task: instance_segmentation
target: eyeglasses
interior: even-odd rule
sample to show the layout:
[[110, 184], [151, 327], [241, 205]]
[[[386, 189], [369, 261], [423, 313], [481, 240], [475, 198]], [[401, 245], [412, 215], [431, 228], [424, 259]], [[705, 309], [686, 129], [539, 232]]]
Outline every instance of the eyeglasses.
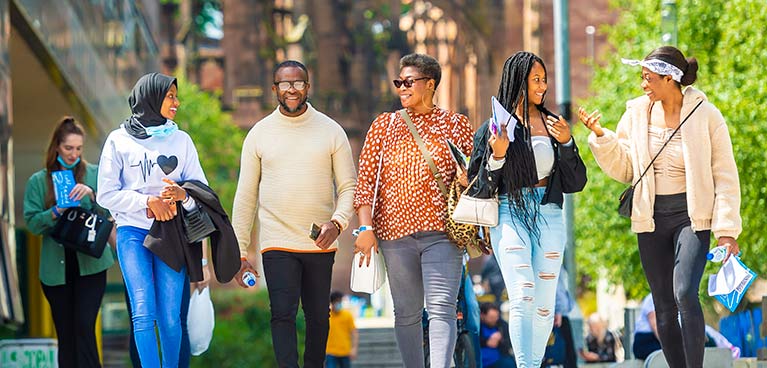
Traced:
[[403, 80], [397, 79], [393, 80], [393, 84], [394, 84], [396, 88], [400, 88], [403, 84], [406, 88], [410, 88], [417, 81], [425, 79], [431, 79], [428, 77], [419, 77], [421, 78]]
[[276, 85], [280, 91], [285, 91], [289, 90], [291, 86], [296, 90], [298, 91], [302, 91], [305, 89], [307, 82], [303, 80], [296, 80], [294, 81], [286, 81], [274, 82], [274, 85]]

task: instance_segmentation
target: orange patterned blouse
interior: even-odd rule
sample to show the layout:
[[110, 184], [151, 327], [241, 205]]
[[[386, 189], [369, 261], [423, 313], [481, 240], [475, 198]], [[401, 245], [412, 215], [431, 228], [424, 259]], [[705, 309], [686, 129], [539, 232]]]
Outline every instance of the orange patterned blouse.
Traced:
[[[397, 112], [388, 112], [380, 115], [374, 120], [367, 134], [360, 158], [358, 179], [354, 201], [355, 210], [364, 205], [372, 205], [380, 156], [383, 149], [382, 168], [373, 221], [376, 236], [383, 240], [393, 240], [422, 231], [445, 231], [446, 199], [442, 193], [407, 125]], [[472, 129], [466, 116], [437, 107], [427, 114], [410, 113], [410, 117], [420, 134], [448, 188], [455, 176], [456, 167], [446, 142], [447, 138], [463, 151], [466, 155], [470, 155], [472, 147]]]

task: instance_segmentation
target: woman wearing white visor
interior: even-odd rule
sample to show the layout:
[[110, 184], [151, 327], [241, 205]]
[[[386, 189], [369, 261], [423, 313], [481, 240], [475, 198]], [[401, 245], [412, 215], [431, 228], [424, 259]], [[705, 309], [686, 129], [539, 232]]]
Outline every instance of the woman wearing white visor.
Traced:
[[729, 246], [727, 257], [740, 251], [736, 239], [741, 230], [739, 179], [728, 129], [721, 112], [698, 90], [689, 86], [696, 80], [698, 65], [694, 58], [686, 59], [680, 50], [670, 46], [663, 46], [653, 51], [643, 60], [623, 60], [624, 64], [642, 66], [642, 88], [646, 94], [627, 102], [627, 108], [614, 132], [602, 127], [600, 123], [601, 115], [596, 111], [590, 114], [584, 108], [579, 109], [579, 118], [592, 132], [589, 138], [590, 147], [601, 169], [615, 180], [635, 186], [630, 214], [633, 231], [637, 233], [640, 258], [653, 296], [659, 337], [664, 354], [670, 367], [702, 367], [705, 338], [705, 324], [698, 296], [699, 285], [704, 271], [712, 231], [719, 245]]

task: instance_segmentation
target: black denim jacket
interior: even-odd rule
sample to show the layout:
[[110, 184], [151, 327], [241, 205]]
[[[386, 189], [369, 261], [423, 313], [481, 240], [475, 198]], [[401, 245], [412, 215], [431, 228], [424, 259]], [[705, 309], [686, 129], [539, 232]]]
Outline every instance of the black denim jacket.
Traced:
[[[583, 190], [587, 181], [586, 167], [580, 156], [574, 140], [572, 145], [565, 146], [556, 141], [557, 140], [550, 136], [555, 155], [555, 160], [541, 204], [556, 203], [561, 209], [563, 202], [563, 193], [574, 193]], [[479, 176], [467, 194], [482, 198], [489, 198], [496, 194], [501, 195], [509, 192], [502, 174], [504, 169], [492, 171], [488, 170], [487, 161], [491, 152], [488, 147], [489, 125], [489, 119], [475, 132], [473, 150], [468, 170], [468, 178], [470, 182], [478, 175]], [[515, 134], [521, 134], [521, 127], [517, 126]], [[507, 161], [512, 158], [507, 153]], [[531, 187], [536, 183], [531, 183]]]

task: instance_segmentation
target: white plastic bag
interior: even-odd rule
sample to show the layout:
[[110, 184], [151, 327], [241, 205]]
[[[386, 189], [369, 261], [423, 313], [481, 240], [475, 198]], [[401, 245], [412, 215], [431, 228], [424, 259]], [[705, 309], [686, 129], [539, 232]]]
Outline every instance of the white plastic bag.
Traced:
[[352, 263], [351, 279], [350, 286], [351, 290], [355, 292], [362, 292], [371, 294], [378, 290], [384, 282], [386, 278], [386, 273], [384, 260], [382, 254], [376, 253], [374, 249], [371, 249], [371, 258], [369, 267], [364, 261], [362, 267], [359, 266], [362, 253], [355, 253]]
[[211, 341], [215, 324], [215, 318], [213, 305], [210, 298], [210, 288], [206, 287], [202, 291], [196, 290], [191, 294], [187, 320], [187, 325], [191, 354], [195, 356], [199, 356], [207, 350]]

